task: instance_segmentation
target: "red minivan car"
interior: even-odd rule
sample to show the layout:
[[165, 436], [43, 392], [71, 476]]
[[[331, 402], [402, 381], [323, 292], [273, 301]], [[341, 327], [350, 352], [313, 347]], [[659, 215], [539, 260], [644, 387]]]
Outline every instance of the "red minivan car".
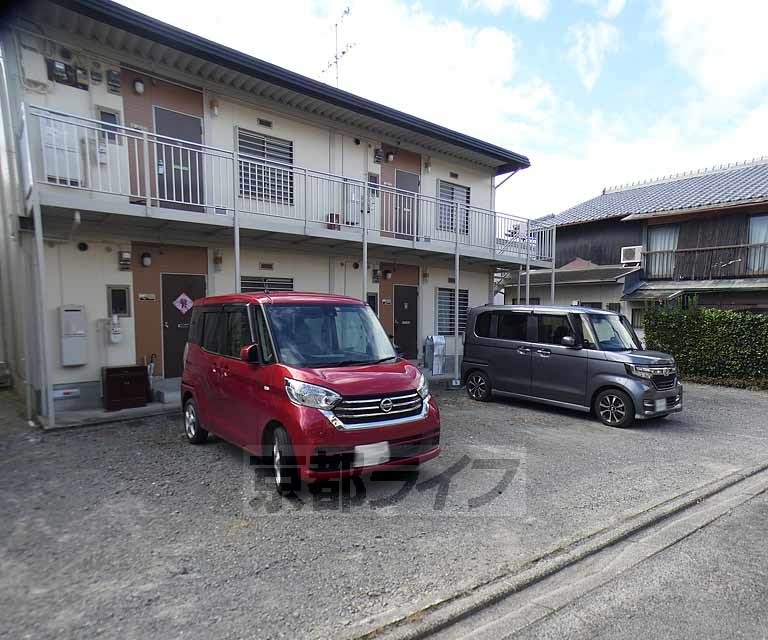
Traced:
[[290, 293], [254, 293], [211, 297], [194, 301], [181, 386], [186, 436], [191, 443], [203, 443], [210, 432], [269, 461], [278, 492], [297, 490], [301, 483], [403, 465], [418, 464], [439, 455], [440, 417], [423, 374], [410, 362], [398, 356], [372, 309], [357, 299], [337, 295]]

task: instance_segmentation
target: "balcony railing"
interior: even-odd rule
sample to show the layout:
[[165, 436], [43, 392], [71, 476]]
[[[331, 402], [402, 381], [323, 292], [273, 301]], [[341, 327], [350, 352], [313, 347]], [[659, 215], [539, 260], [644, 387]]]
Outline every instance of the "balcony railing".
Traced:
[[29, 141], [33, 182], [108, 195], [147, 208], [177, 209], [209, 216], [231, 215], [236, 209], [245, 225], [249, 216], [273, 217], [299, 232], [316, 235], [316, 230], [361, 234], [364, 222], [376, 241], [402, 240], [423, 248], [448, 249], [449, 245], [484, 250], [494, 257], [527, 261], [552, 261], [554, 238], [553, 227], [537, 225], [526, 219], [469, 205], [355, 179], [265, 160], [230, 151], [31, 106], [26, 133]]
[[697, 248], [646, 252], [645, 276], [649, 279], [672, 280], [703, 280], [768, 276], [768, 243], [753, 243]]

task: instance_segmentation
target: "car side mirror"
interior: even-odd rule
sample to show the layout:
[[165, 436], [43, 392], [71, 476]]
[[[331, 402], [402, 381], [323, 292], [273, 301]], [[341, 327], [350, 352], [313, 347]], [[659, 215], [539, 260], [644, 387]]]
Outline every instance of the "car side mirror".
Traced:
[[254, 343], [243, 347], [240, 352], [240, 359], [245, 362], [254, 363], [259, 363], [260, 361], [258, 345]]
[[564, 336], [561, 340], [561, 345], [570, 348], [580, 348], [577, 346], [576, 339], [572, 336]]

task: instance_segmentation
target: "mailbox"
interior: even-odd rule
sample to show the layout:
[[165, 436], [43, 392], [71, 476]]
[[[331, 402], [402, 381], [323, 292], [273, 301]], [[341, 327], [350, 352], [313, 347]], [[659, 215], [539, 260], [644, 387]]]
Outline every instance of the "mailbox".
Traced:
[[61, 343], [61, 366], [81, 366], [87, 364], [88, 340], [87, 319], [84, 305], [62, 305], [60, 309]]

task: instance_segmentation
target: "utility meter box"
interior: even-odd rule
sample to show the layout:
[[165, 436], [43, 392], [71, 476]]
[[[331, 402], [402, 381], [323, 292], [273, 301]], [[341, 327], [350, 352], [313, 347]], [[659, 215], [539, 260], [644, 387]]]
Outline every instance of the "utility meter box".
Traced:
[[61, 366], [81, 366], [87, 364], [88, 339], [87, 320], [85, 307], [81, 305], [64, 305], [59, 308], [61, 332]]

